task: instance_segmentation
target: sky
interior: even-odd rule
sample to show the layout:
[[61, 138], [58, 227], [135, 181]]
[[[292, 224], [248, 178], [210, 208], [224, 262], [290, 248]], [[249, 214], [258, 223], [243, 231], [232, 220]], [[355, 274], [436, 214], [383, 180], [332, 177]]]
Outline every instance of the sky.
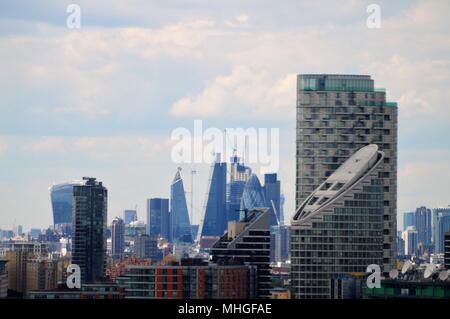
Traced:
[[[450, 205], [450, 21], [447, 16], [450, 6], [449, 1], [377, 1], [381, 11], [381, 28], [367, 28], [368, 6], [375, 0], [313, 1], [284, 0], [212, 1], [189, 0], [185, 1], [105, 1], [17, 0], [0, 2], [0, 229], [11, 229], [15, 223], [26, 229], [48, 227], [52, 222], [49, 188], [52, 184], [92, 176], [102, 181], [109, 190], [108, 217], [110, 221], [125, 209], [137, 207], [139, 219], [145, 220], [146, 199], [152, 197], [168, 197], [170, 184], [178, 166], [182, 167], [186, 190], [190, 192], [191, 170], [197, 170], [194, 180], [194, 223], [198, 223], [202, 217], [209, 172], [209, 164], [180, 164], [172, 162], [171, 153], [174, 143], [170, 136], [177, 127], [193, 130], [194, 120], [202, 120], [204, 128], [279, 128], [279, 174], [286, 199], [285, 213], [288, 218], [294, 213], [295, 167], [295, 97], [296, 73], [343, 73], [372, 75], [377, 87], [386, 88], [388, 100], [399, 102], [398, 225], [402, 225], [401, 214], [419, 206], [438, 207]], [[77, 3], [82, 11], [80, 29], [67, 28], [67, 5]]]

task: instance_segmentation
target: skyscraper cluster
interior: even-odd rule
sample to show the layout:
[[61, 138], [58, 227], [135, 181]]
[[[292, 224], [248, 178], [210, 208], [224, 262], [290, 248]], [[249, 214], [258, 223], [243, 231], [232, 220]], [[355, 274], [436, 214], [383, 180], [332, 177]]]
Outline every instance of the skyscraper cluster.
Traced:
[[426, 207], [422, 206], [411, 212], [405, 212], [403, 215], [403, 230], [400, 235], [403, 240], [402, 245], [405, 245], [399, 248], [399, 255], [422, 257], [427, 255], [436, 254], [444, 254], [444, 249], [445, 233], [450, 231], [450, 208], [446, 207], [430, 209]]

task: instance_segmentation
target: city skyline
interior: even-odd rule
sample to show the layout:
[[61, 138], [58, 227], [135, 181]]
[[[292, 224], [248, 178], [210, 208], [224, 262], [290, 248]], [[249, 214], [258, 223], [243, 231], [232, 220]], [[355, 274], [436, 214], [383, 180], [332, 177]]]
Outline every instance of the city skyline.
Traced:
[[[0, 164], [8, 169], [2, 171], [0, 199], [6, 214], [0, 214], [0, 228], [10, 229], [15, 224], [23, 225], [24, 229], [43, 228], [53, 224], [49, 188], [54, 183], [66, 182], [82, 176], [95, 176], [106, 183], [110, 192], [108, 223], [125, 209], [138, 205], [139, 220], [145, 220], [146, 199], [153, 197], [169, 197], [169, 184], [177, 164], [170, 163], [170, 131], [177, 127], [192, 128], [194, 118], [201, 118], [210, 127], [280, 127], [280, 169], [278, 173], [286, 200], [286, 221], [294, 213], [295, 179], [295, 77], [297, 73], [318, 73], [371, 74], [379, 86], [387, 88], [388, 99], [399, 102], [398, 228], [401, 228], [401, 214], [423, 205], [434, 208], [448, 205], [445, 190], [450, 188], [448, 126], [448, 101], [449, 67], [448, 55], [449, 23], [444, 14], [450, 8], [446, 1], [380, 2], [383, 16], [381, 29], [370, 30], [365, 26], [367, 2], [338, 4], [327, 2], [320, 11], [318, 4], [286, 2], [290, 11], [270, 5], [257, 9], [238, 3], [230, 10], [222, 1], [210, 6], [195, 5], [186, 12], [161, 5], [140, 4], [141, 10], [124, 10], [118, 2], [107, 8], [81, 0], [83, 20], [80, 30], [68, 30], [65, 24], [67, 3], [49, 3], [45, 8], [35, 4], [19, 1], [0, 5], [2, 29], [0, 36], [3, 75], [0, 110]], [[206, 187], [209, 164], [195, 165], [196, 181], [194, 224], [200, 220]], [[182, 165], [186, 176], [186, 189], [190, 186], [189, 173], [193, 165]], [[123, 38], [123, 50], [119, 50], [113, 33]], [[345, 48], [348, 39], [361, 45], [356, 48]], [[14, 195], [20, 192], [24, 200], [16, 201]], [[243, 96], [240, 87], [247, 88], [248, 96]], [[12, 57], [16, 58], [14, 64], [6, 64]]]

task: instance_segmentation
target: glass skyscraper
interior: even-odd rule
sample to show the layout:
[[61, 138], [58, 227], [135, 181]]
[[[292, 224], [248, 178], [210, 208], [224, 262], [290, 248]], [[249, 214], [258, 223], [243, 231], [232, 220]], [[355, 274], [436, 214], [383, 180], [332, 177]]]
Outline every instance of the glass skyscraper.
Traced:
[[131, 224], [133, 222], [137, 221], [137, 212], [138, 211], [134, 210], [126, 209], [128, 210], [124, 210], [124, 223], [127, 225]]
[[415, 212], [405, 212], [403, 216], [403, 230], [406, 230], [409, 226], [413, 226], [415, 227], [416, 220], [415, 216]]
[[246, 210], [249, 211], [256, 208], [262, 208], [266, 207], [266, 201], [263, 189], [260, 182], [258, 178], [255, 174], [252, 174], [245, 185], [241, 200], [240, 211], [240, 219], [242, 219]]
[[72, 220], [73, 198], [73, 186], [82, 184], [79, 182], [69, 182], [55, 185], [50, 188], [50, 194], [53, 213], [53, 222], [55, 229], [61, 230], [68, 233], [65, 235], [71, 235], [72, 229]]
[[264, 187], [263, 187], [266, 203], [266, 207], [268, 207], [270, 211], [271, 221], [271, 226], [277, 225], [281, 223], [281, 215], [280, 217], [281, 209], [280, 203], [281, 189], [280, 182], [277, 178], [277, 173], [273, 173], [269, 174], [264, 174]]
[[171, 240], [171, 225], [170, 221], [171, 217], [169, 211], [169, 199], [161, 198], [152, 198], [147, 200], [147, 234], [153, 237], [162, 237], [169, 241]]
[[121, 260], [122, 259], [124, 255], [125, 245], [125, 224], [122, 218], [116, 217], [112, 222], [111, 228], [112, 250], [112, 258], [115, 259]]
[[239, 220], [240, 216], [240, 211], [241, 200], [245, 185], [249, 178], [251, 174], [251, 169], [240, 162], [240, 158], [236, 155], [231, 157], [230, 170], [230, 179], [227, 190], [227, 221], [235, 221]]
[[92, 283], [100, 281], [104, 279], [106, 267], [107, 211], [107, 189], [99, 182], [94, 178], [84, 177], [82, 185], [76, 185], [73, 189], [73, 210], [74, 214], [73, 219], [72, 262], [80, 267], [81, 271], [81, 283]]
[[298, 76], [297, 85], [297, 93], [296, 186], [296, 208], [345, 161], [353, 155], [356, 151], [369, 144], [377, 144], [384, 155], [380, 176], [384, 194], [384, 236], [383, 270], [389, 271], [395, 267], [396, 253], [396, 237], [397, 225], [396, 221], [397, 189], [397, 104], [393, 102], [386, 102], [386, 90], [375, 88], [373, 79], [367, 75], [306, 74]]
[[183, 184], [183, 180], [181, 176], [181, 169], [178, 169], [176, 174], [172, 182], [171, 187], [171, 199], [170, 203], [171, 207], [171, 215], [172, 235], [173, 242], [192, 243], [193, 241], [188, 210], [186, 201], [185, 192]]
[[223, 162], [220, 162], [220, 154], [217, 154], [216, 160], [211, 169], [204, 219], [201, 231], [201, 238], [206, 237], [219, 237], [223, 235], [227, 226], [226, 203], [226, 188], [227, 168], [227, 164]]
[[293, 217], [291, 232], [291, 284], [293, 297], [298, 299], [323, 298], [331, 298], [330, 281], [342, 275], [353, 273], [365, 273], [367, 266], [371, 264], [381, 265], [383, 260], [384, 199], [383, 180], [379, 177], [383, 167], [384, 154], [375, 143], [364, 147], [355, 153], [336, 170], [304, 200]]
[[450, 231], [450, 207], [444, 207], [442, 208], [437, 208], [433, 209], [433, 239], [434, 249], [435, 253], [444, 253], [444, 237], [446, 232]]

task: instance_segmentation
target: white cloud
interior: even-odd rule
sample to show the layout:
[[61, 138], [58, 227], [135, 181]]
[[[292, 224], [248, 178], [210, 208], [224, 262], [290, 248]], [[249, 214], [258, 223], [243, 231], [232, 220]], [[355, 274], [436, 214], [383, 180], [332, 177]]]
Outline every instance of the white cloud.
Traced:
[[173, 143], [169, 138], [153, 136], [149, 137], [142, 136], [134, 137], [111, 136], [107, 137], [81, 137], [77, 138], [63, 137], [46, 137], [34, 139], [26, 143], [22, 146], [22, 150], [26, 152], [39, 153], [48, 153], [64, 155], [73, 154], [83, 155], [92, 160], [103, 160], [124, 159], [133, 161], [138, 160], [143, 160], [154, 157], [162, 156], [165, 154], [170, 154], [170, 149]]
[[265, 118], [269, 119], [284, 118], [292, 118], [295, 114], [295, 88], [296, 78], [295, 74], [289, 74], [279, 79], [274, 81], [266, 71], [254, 69], [244, 65], [238, 65], [232, 69], [231, 74], [218, 76], [211, 82], [207, 84], [205, 88], [201, 93], [189, 97], [185, 97], [177, 101], [171, 108], [171, 113], [176, 116], [203, 117], [236, 116], [244, 118]]

